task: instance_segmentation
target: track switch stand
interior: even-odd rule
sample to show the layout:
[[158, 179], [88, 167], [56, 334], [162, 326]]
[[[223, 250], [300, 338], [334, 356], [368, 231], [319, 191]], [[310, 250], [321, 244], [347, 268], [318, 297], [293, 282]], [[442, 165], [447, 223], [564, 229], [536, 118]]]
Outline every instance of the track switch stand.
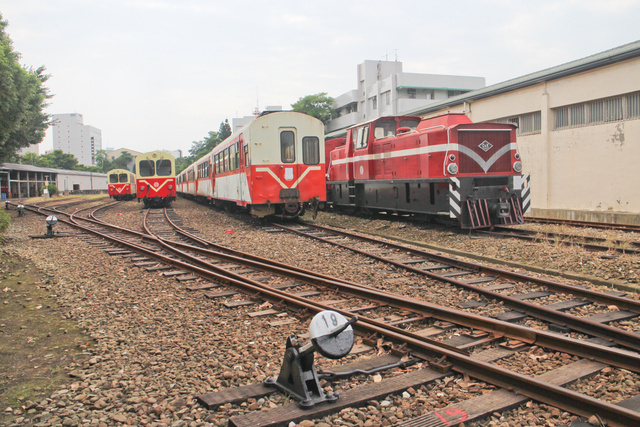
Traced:
[[314, 362], [314, 352], [318, 351], [323, 356], [332, 359], [339, 359], [349, 354], [353, 346], [354, 340], [354, 334], [352, 326], [359, 319], [355, 316], [348, 320], [339, 313], [331, 310], [326, 310], [315, 315], [310, 324], [309, 329], [311, 341], [302, 347], [298, 342], [297, 336], [292, 334], [287, 339], [285, 353], [280, 373], [277, 379], [267, 378], [264, 382], [266, 386], [275, 387], [295, 398], [301, 408], [310, 408], [317, 404], [325, 402], [333, 402], [338, 399], [338, 395], [333, 393], [324, 393], [320, 384]]

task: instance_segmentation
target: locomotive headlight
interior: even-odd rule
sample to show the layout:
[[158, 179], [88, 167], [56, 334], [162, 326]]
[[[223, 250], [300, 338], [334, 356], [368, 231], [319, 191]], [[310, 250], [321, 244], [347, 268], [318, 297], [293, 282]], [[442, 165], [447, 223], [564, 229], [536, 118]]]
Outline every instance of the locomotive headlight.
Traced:
[[168, 187], [169, 190], [172, 190], [173, 189], [173, 185], [169, 184]]
[[144, 191], [145, 187], [144, 186], [140, 186], [139, 191]]
[[521, 173], [522, 171], [522, 163], [519, 161], [518, 161], [513, 164], [513, 170], [517, 173]]
[[449, 157], [448, 157], [451, 162], [455, 161], [456, 157], [454, 154], [450, 154]]
[[519, 153], [515, 153], [514, 157], [517, 161], [518, 160], [520, 159], [520, 155]]
[[447, 167], [447, 171], [449, 174], [454, 175], [458, 173], [458, 167], [456, 163], [450, 163]]

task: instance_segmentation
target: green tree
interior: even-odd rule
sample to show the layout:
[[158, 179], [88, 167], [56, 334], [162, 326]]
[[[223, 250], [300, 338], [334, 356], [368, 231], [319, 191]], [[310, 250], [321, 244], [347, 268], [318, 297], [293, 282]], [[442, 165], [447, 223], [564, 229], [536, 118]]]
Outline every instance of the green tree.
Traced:
[[192, 146], [189, 150], [191, 161], [185, 167], [208, 153], [232, 134], [228, 119], [225, 119], [225, 121], [221, 122], [218, 132], [210, 131], [203, 141], [192, 141]]
[[111, 161], [112, 165], [112, 168], [116, 168], [129, 170], [129, 165], [134, 159], [133, 155], [127, 151], [123, 151], [118, 158], [115, 159]]
[[96, 166], [100, 169], [101, 172], [105, 173], [112, 169], [111, 163], [108, 158], [105, 150], [100, 149], [95, 153], [94, 158]]
[[43, 112], [47, 99], [52, 98], [44, 84], [49, 76], [44, 74], [45, 67], [24, 69], [19, 63], [20, 53], [13, 51], [12, 40], [5, 32], [8, 22], [3, 20], [0, 13], [0, 163], [12, 158], [18, 149], [41, 142], [50, 123], [50, 116]]
[[41, 156], [43, 163], [43, 167], [71, 170], [78, 170], [78, 160], [71, 154], [65, 153], [61, 150], [54, 150], [54, 151]]
[[327, 96], [327, 92], [323, 92], [313, 95], [309, 95], [299, 99], [296, 103], [291, 104], [293, 111], [302, 112], [317, 118], [325, 124], [333, 117], [336, 115], [335, 110], [332, 106], [334, 105], [334, 98]]
[[23, 155], [24, 156], [19, 156], [18, 162], [21, 164], [29, 165], [38, 166], [40, 161], [40, 156], [37, 154], [33, 152], [28, 152]]

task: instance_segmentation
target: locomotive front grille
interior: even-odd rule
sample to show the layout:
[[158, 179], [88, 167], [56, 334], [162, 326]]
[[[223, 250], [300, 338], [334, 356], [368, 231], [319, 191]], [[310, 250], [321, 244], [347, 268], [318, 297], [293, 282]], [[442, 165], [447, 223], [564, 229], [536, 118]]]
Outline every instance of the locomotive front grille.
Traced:
[[510, 136], [510, 132], [505, 130], [488, 130], [468, 129], [468, 131], [462, 130], [458, 130], [459, 160], [459, 173], [463, 174], [470, 173], [511, 173]]

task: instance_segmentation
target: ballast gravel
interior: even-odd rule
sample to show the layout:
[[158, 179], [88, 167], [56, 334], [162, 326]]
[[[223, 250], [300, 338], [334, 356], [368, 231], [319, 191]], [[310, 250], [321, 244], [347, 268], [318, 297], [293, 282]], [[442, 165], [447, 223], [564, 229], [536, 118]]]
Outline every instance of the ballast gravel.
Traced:
[[[198, 404], [195, 398], [198, 394], [259, 382], [278, 373], [287, 337], [293, 333], [301, 335], [307, 332], [307, 323], [301, 322], [275, 327], [268, 324], [273, 318], [252, 318], [246, 314], [258, 310], [257, 306], [229, 309], [218, 300], [207, 300], [201, 293], [186, 291], [183, 284], [158, 272], [148, 272], [124, 258], [108, 255], [90, 240], [73, 237], [60, 237], [53, 239], [32, 239], [28, 236], [45, 233], [42, 217], [29, 214], [15, 219], [3, 238], [2, 255], [30, 259], [49, 277], [48, 284], [56, 314], [77, 322], [86, 333], [87, 339], [73, 363], [61, 368], [67, 370], [71, 381], [37, 401], [26, 401], [11, 411], [14, 417], [6, 425], [66, 426], [161, 425], [181, 426], [226, 425], [230, 417], [253, 411], [269, 410], [290, 401], [279, 394], [210, 411]], [[386, 282], [394, 270], [362, 257], [302, 238], [264, 230], [261, 220], [241, 218], [181, 199], [172, 204], [186, 225], [195, 229], [204, 237], [217, 243], [309, 269], [321, 269], [327, 274], [374, 286]], [[320, 213], [316, 221], [364, 231], [368, 230], [506, 259], [586, 273], [603, 279], [612, 278], [627, 284], [637, 284], [640, 262], [625, 254], [608, 260], [577, 249], [541, 244], [534, 248], [516, 241], [500, 240], [486, 243], [481, 239], [445, 230], [435, 231], [394, 220], [353, 218], [335, 213]], [[299, 423], [305, 426], [391, 426], [455, 402], [488, 392], [495, 387], [483, 383], [451, 377], [431, 385], [408, 390], [403, 394], [369, 402], [362, 408], [348, 408], [320, 420], [309, 420]], [[467, 426], [561, 425], [576, 420], [575, 416], [551, 407], [531, 402], [515, 410], [496, 414]], [[142, 206], [132, 201], [118, 205], [101, 215], [104, 220], [132, 229], [141, 230]], [[612, 370], [600, 375], [590, 394], [606, 399], [606, 381], [619, 380], [615, 393], [624, 396], [638, 390], [636, 378], [618, 370]], [[570, 361], [560, 354], [546, 360], [533, 350], [503, 364], [516, 363], [524, 373], [537, 373]], [[378, 376], [341, 381], [333, 386], [336, 391], [354, 387], [359, 383], [380, 381]], [[318, 366], [327, 367], [336, 362], [318, 358]], [[347, 361], [375, 355], [375, 350], [368, 354], [347, 357]], [[525, 368], [532, 359], [538, 365], [534, 372]], [[381, 376], [397, 375], [403, 372], [397, 369]], [[58, 232], [71, 231], [61, 226]]]

